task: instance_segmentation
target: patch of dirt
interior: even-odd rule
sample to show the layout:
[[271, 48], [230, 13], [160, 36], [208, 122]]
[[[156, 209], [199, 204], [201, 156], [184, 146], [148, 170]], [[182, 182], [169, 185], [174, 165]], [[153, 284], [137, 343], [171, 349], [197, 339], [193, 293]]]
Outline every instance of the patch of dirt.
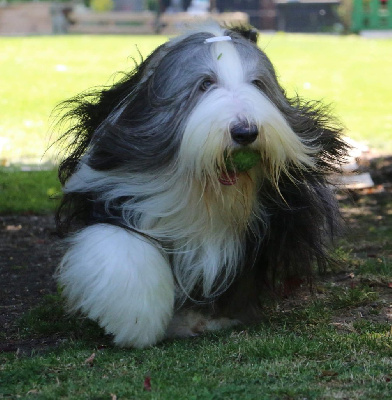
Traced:
[[[45, 295], [56, 293], [56, 284], [53, 278], [53, 274], [61, 256], [58, 247], [59, 241], [55, 233], [54, 216], [0, 216], [0, 347], [0, 351], [14, 350], [13, 341], [17, 335], [15, 322], [19, 317], [39, 303]], [[5, 337], [5, 343], [1, 343]]]
[[[392, 260], [392, 156], [363, 158], [359, 162], [359, 172], [369, 172], [374, 182], [374, 187], [351, 192], [339, 195], [342, 213], [347, 225], [347, 241], [353, 256], [361, 260], [370, 261], [381, 264], [390, 264]], [[347, 324], [351, 326], [354, 322], [363, 321], [392, 324], [392, 279], [388, 280], [373, 275], [368, 277], [365, 275], [355, 276], [355, 269], [351, 268], [347, 272], [348, 279], [339, 280], [337, 276], [333, 277], [335, 284], [349, 288], [354, 288], [361, 284], [366, 285], [377, 293], [378, 299], [357, 307], [348, 308], [334, 314], [334, 322], [338, 324]]]
[[[23, 215], [21, 216], [0, 216], [0, 351], [15, 351], [22, 348], [42, 348], [54, 346], [62, 339], [55, 337], [20, 339], [16, 322], [22, 315], [40, 303], [45, 295], [57, 293], [56, 284], [53, 278], [53, 274], [61, 256], [58, 237], [56, 236], [53, 216], [43, 216]], [[343, 213], [348, 225], [348, 241], [355, 255], [362, 259], [379, 257], [390, 261], [392, 257], [392, 245], [380, 235], [374, 236], [375, 240], [369, 240], [369, 229], [373, 229], [375, 233], [388, 229], [392, 226], [392, 211], [390, 207], [392, 199], [392, 156], [361, 160], [360, 167], [361, 171], [369, 171], [375, 183], [374, 188], [339, 195]], [[375, 322], [391, 322], [392, 306], [392, 288], [383, 282], [375, 284], [380, 295], [377, 301], [357, 308], [345, 310], [335, 318], [334, 323], [350, 328], [352, 322], [358, 319], [364, 319]], [[333, 284], [350, 286], [357, 284], [357, 277], [341, 278], [352, 272], [349, 267], [348, 271], [330, 278]]]
[[392, 324], [392, 289], [387, 287], [378, 287], [373, 289], [378, 293], [378, 300], [373, 302], [356, 307], [345, 309], [335, 314], [333, 318], [333, 323], [338, 324], [346, 324], [351, 325], [355, 322], [361, 321], [365, 321], [382, 324]]

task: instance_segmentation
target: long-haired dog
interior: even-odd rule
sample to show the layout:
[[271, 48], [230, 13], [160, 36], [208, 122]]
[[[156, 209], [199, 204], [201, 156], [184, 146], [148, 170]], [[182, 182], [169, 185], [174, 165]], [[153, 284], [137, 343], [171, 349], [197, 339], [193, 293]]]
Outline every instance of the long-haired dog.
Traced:
[[[227, 28], [211, 26], [171, 40], [159, 47], [133, 71], [112, 87], [79, 96], [65, 103], [68, 108], [63, 119], [71, 121], [64, 136], [69, 141], [68, 152], [59, 169], [59, 176], [65, 190], [57, 216], [58, 228], [67, 232], [71, 223], [78, 220], [80, 229], [67, 240], [68, 248], [56, 274], [70, 308], [97, 321], [119, 346], [145, 347], [156, 343], [166, 337], [191, 335], [254, 320], [261, 305], [261, 293], [271, 287], [271, 282], [299, 275], [310, 276], [315, 264], [323, 267], [328, 259], [327, 246], [338, 227], [339, 215], [337, 204], [328, 177], [345, 155], [340, 127], [319, 103], [288, 98], [278, 82], [271, 62], [257, 46], [257, 33], [250, 28]], [[259, 157], [246, 168], [227, 161], [235, 154], [244, 149]]]

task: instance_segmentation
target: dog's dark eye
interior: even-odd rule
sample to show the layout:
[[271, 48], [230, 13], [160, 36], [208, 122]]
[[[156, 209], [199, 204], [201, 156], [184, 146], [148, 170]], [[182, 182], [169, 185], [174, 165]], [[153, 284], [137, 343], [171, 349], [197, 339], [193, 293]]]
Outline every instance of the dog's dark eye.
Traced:
[[215, 82], [211, 79], [204, 79], [200, 86], [200, 90], [204, 92], [205, 92], [211, 88], [214, 84]]
[[260, 90], [264, 92], [265, 92], [266, 87], [264, 83], [261, 80], [257, 79], [258, 80], [254, 80], [253, 79], [252, 84], [255, 86]]

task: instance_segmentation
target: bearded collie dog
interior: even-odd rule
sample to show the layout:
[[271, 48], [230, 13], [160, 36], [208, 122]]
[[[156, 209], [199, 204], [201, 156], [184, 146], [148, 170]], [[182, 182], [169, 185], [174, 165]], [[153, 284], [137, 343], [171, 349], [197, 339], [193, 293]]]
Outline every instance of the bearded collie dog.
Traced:
[[210, 25], [169, 40], [112, 86], [82, 94], [64, 103], [62, 121], [68, 124], [62, 137], [66, 144], [65, 156], [59, 167], [59, 175], [63, 188], [63, 198], [56, 217], [59, 230], [68, 234], [66, 252], [57, 271], [57, 278], [71, 310], [80, 312], [104, 328], [118, 346], [144, 348], [169, 337], [187, 336], [257, 320], [263, 300], [261, 295], [271, 289], [272, 282], [283, 282], [295, 276], [310, 277], [317, 264], [321, 269], [329, 261], [328, 248], [331, 240], [339, 230], [340, 218], [330, 174], [338, 172], [346, 153], [346, 146], [341, 138], [342, 129], [325, 106], [317, 102], [288, 97], [278, 82], [274, 68], [267, 56], [257, 45], [257, 32], [251, 27], [224, 27]]

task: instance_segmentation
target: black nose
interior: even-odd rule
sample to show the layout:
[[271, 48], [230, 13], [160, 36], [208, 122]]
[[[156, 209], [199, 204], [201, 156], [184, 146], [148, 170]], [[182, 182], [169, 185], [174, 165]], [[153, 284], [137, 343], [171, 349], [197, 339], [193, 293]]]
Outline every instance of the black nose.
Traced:
[[256, 139], [258, 135], [258, 129], [256, 125], [255, 124], [243, 123], [239, 123], [232, 126], [231, 125], [230, 132], [233, 140], [237, 143], [241, 145], [247, 145], [253, 143]]

